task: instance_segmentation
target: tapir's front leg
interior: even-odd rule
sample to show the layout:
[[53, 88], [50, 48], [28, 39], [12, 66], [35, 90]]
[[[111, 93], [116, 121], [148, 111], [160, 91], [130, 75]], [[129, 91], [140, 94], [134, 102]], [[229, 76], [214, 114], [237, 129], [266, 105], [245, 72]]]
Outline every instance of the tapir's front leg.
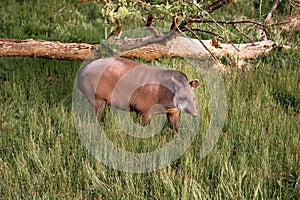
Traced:
[[167, 112], [167, 115], [168, 121], [172, 129], [177, 132], [178, 131], [179, 115], [180, 111], [177, 109], [172, 109], [172, 111], [171, 112]]

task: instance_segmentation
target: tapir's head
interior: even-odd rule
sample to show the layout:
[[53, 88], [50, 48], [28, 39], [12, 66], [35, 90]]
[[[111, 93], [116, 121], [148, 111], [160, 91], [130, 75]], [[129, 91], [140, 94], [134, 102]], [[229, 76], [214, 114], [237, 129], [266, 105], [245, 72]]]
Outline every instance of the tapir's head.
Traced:
[[173, 76], [172, 78], [172, 82], [173, 80], [175, 90], [174, 92], [173, 103], [175, 107], [184, 112], [190, 114], [194, 117], [197, 117], [198, 115], [197, 109], [196, 106], [195, 96], [192, 90], [199, 86], [199, 80], [196, 79], [189, 82], [187, 80], [181, 81], [176, 80]]

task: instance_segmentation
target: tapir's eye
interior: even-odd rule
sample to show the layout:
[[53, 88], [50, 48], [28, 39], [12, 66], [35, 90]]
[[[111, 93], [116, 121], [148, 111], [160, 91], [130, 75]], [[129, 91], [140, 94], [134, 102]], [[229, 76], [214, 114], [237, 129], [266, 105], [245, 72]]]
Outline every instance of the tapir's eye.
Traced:
[[178, 99], [178, 103], [183, 103], [185, 100], [185, 98], [183, 97], [179, 97]]

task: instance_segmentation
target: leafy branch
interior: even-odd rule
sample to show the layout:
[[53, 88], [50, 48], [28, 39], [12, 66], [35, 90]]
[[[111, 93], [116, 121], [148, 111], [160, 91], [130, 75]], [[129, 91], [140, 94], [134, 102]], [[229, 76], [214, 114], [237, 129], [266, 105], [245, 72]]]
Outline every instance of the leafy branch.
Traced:
[[[74, 6], [82, 3], [95, 2], [99, 3], [100, 7], [99, 17], [104, 18], [106, 23], [111, 24], [116, 23], [116, 27], [109, 36], [108, 40], [115, 40], [121, 34], [122, 26], [122, 21], [127, 19], [126, 17], [140, 13], [147, 18], [143, 19], [145, 26], [153, 35], [153, 36], [139, 43], [123, 45], [122, 50], [129, 50], [156, 43], [163, 42], [180, 33], [188, 32], [201, 43], [206, 50], [214, 57], [213, 55], [201, 40], [198, 33], [203, 33], [211, 35], [232, 45], [235, 50], [239, 50], [228, 37], [223, 36], [217, 32], [220, 30], [224, 33], [234, 34], [228, 27], [229, 26], [243, 37], [247, 38], [249, 41], [254, 42], [252, 38], [236, 26], [242, 24], [247, 24], [255, 26], [261, 31], [261, 34], [266, 40], [268, 35], [266, 28], [277, 25], [269, 23], [269, 22], [275, 10], [282, 0], [277, 0], [271, 9], [263, 22], [260, 22], [249, 19], [250, 20], [219, 20], [214, 18], [211, 13], [225, 6], [234, 2], [234, 0], [216, 0], [207, 5], [200, 1], [191, 0], [177, 1], [159, 0], [155, 1], [151, 0], [130, 0], [132, 1], [120, 0], [116, 1], [110, 0], [80, 0], [80, 1], [68, 4], [52, 14], [59, 14], [68, 9]], [[170, 29], [167, 33], [163, 33], [157, 30], [153, 27], [153, 24], [161, 20], [166, 21], [171, 19]], [[205, 24], [215, 31], [204, 30], [206, 29], [195, 27], [198, 24]], [[213, 24], [218, 27], [212, 27]], [[289, 0], [291, 2], [295, 1]]]

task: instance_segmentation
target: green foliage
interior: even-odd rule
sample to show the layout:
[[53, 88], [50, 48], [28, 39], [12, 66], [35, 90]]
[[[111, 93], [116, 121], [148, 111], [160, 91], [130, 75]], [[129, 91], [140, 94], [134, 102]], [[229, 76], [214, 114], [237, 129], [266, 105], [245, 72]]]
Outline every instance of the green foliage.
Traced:
[[[72, 114], [72, 91], [76, 74], [82, 63], [73, 61], [60, 61], [45, 59], [17, 58], [0, 58], [0, 199], [298, 199], [300, 195], [299, 181], [300, 123], [299, 105], [300, 95], [300, 52], [293, 47], [299, 46], [299, 33], [282, 34], [278, 31], [276, 37], [293, 48], [286, 50], [279, 50], [249, 62], [251, 70], [239, 72], [233, 70], [223, 75], [225, 83], [228, 106], [228, 112], [222, 135], [217, 144], [207, 157], [203, 159], [198, 158], [199, 149], [210, 119], [209, 93], [201, 78], [183, 58], [164, 58], [150, 64], [167, 66], [185, 72], [189, 78], [198, 78], [201, 82], [200, 88], [196, 90], [200, 116], [199, 132], [191, 146], [183, 156], [170, 167], [150, 173], [134, 174], [116, 171], [104, 165], [89, 154], [83, 145], [75, 129]], [[40, 38], [48, 40], [98, 42], [104, 40], [106, 26], [103, 19], [99, 18], [100, 7], [95, 3], [81, 4], [54, 17], [50, 14], [71, 1], [55, 1], [51, 3], [35, 0], [27, 1], [2, 1], [0, 9], [0, 37], [19, 38]], [[107, 128], [113, 142], [133, 149], [142, 150], [152, 149], [153, 145], [163, 146], [173, 137], [167, 130], [160, 135], [145, 141], [135, 140], [122, 133], [109, 120]], [[259, 10], [252, 8], [252, 1], [240, 1], [224, 10], [215, 13], [220, 19], [239, 10], [239, 16], [259, 16]], [[135, 16], [124, 25], [125, 29], [140, 27]]]
[[212, 1], [167, 1], [169, 0], [153, 1], [134, 0], [128, 1], [122, 0], [114, 1], [111, 0], [107, 1], [98, 1], [100, 8], [100, 13], [99, 17], [105, 18], [105, 22], [110, 24], [115, 23], [116, 19], [118, 19], [122, 21], [126, 20], [130, 16], [142, 16], [144, 17], [148, 15], [152, 15], [156, 20], [162, 21], [169, 20], [169, 23], [171, 23], [171, 18], [175, 16], [179, 16], [185, 18], [192, 16], [201, 16], [206, 13], [202, 10], [204, 6], [210, 3]]
[[169, 16], [171, 17], [176, 15], [184, 17], [195, 15], [201, 15], [201, 11], [200, 9], [205, 5], [202, 3], [198, 3], [194, 0], [193, 3], [189, 3], [185, 1], [162, 1], [159, 3], [156, 1], [152, 2], [147, 2], [149, 3], [143, 2], [142, 7], [148, 14], [152, 14], [158, 18], [164, 18]]
[[102, 6], [101, 11], [101, 15], [106, 19], [106, 23], [111, 22], [113, 22], [114, 23], [116, 19], [118, 19], [122, 20], [131, 15], [135, 15], [137, 11], [136, 6], [139, 4], [138, 1], [130, 1], [121, 0], [117, 1], [108, 1]]

